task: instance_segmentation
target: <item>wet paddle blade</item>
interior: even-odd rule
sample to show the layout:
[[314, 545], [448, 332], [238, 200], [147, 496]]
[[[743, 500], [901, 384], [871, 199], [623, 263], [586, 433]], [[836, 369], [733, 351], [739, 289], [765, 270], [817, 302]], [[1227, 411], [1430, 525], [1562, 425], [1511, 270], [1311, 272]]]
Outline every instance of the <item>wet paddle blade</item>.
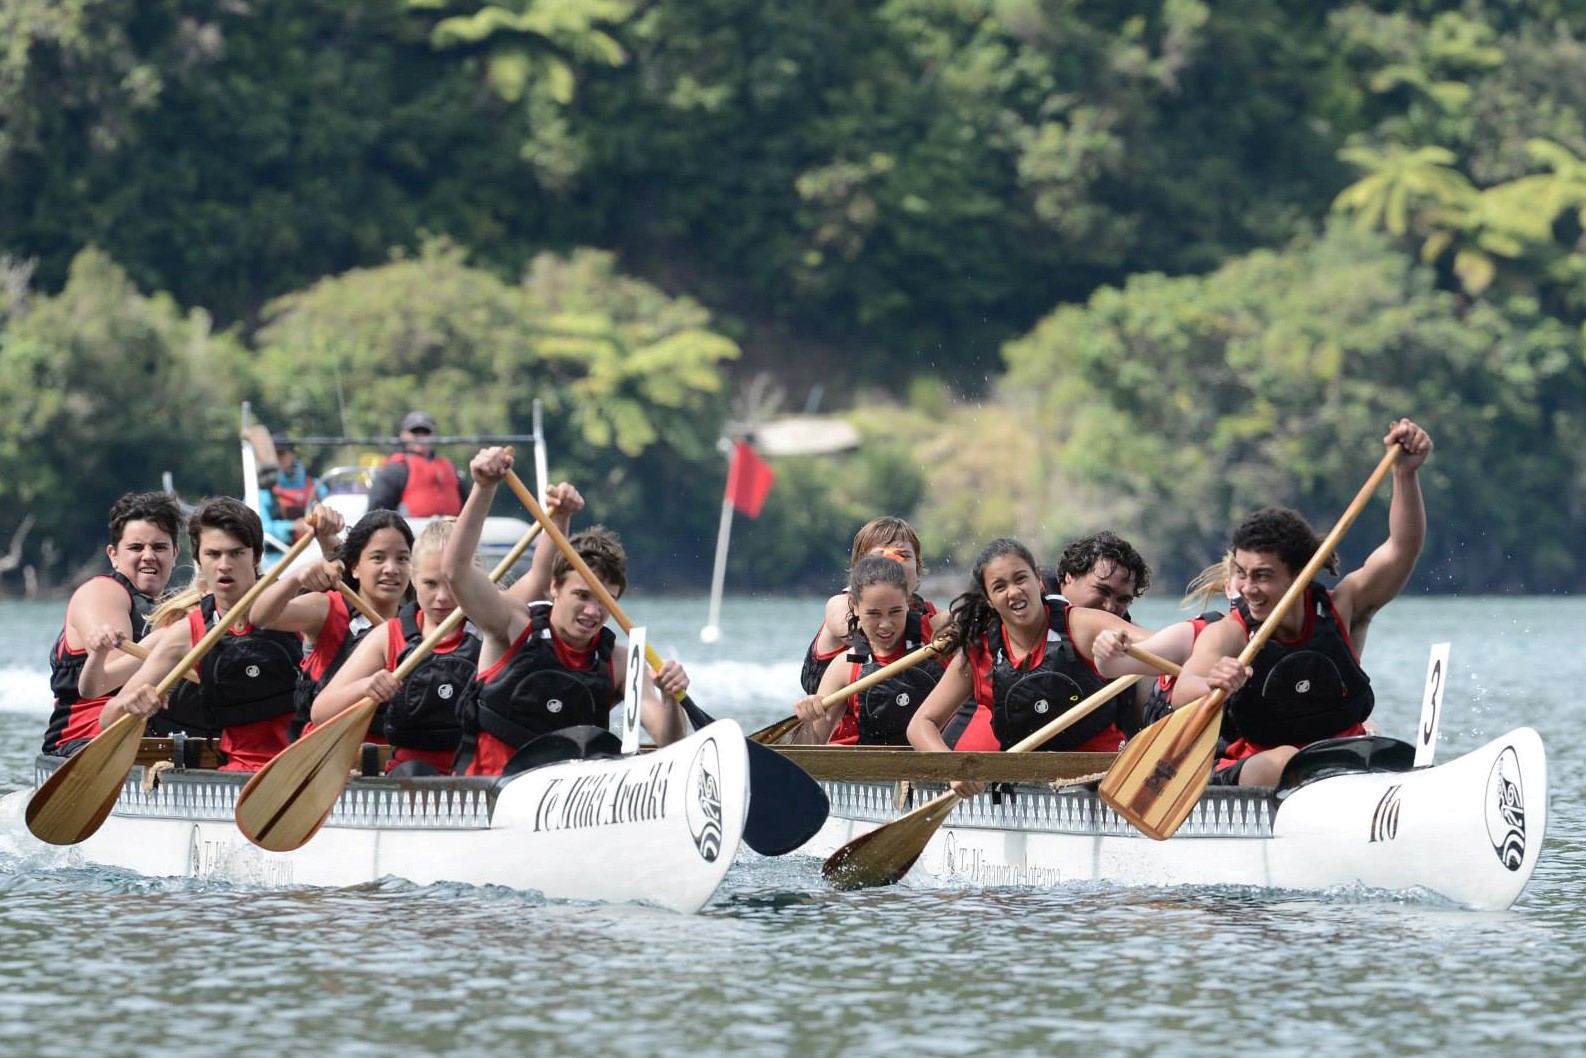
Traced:
[[25, 812], [26, 827], [40, 840], [55, 845], [70, 845], [83, 841], [97, 831], [113, 807], [136, 759], [146, 720], [126, 713], [59, 767], [31, 798]]
[[798, 728], [801, 722], [797, 716], [790, 716], [765, 727], [753, 733], [749, 737], [752, 741], [769, 746], [784, 744], [784, 740], [794, 731]]
[[1210, 702], [1176, 711], [1131, 738], [1098, 788], [1102, 800], [1142, 832], [1155, 840], [1165, 840], [1179, 828], [1205, 789], [1213, 767], [1222, 714], [1221, 702]]
[[300, 848], [317, 833], [336, 804], [358, 759], [360, 749], [378, 704], [366, 698], [286, 748], [250, 779], [239, 795], [234, 817], [240, 830], [252, 843], [271, 851], [284, 852]]
[[949, 792], [934, 799], [917, 809], [854, 839], [832, 854], [822, 866], [822, 877], [835, 888], [846, 890], [892, 885], [901, 880], [923, 852], [931, 837], [939, 828], [961, 798], [957, 794]]
[[760, 855], [779, 856], [793, 851], [809, 841], [820, 829], [829, 815], [830, 805], [824, 789], [800, 766], [767, 746], [747, 739], [750, 800], [743, 840]]

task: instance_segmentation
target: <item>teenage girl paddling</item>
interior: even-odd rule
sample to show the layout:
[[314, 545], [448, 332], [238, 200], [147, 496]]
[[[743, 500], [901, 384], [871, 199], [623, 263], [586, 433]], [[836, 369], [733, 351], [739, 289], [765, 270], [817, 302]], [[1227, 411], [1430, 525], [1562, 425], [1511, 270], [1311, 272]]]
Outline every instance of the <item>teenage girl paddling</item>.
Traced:
[[466, 625], [436, 646], [407, 680], [398, 682], [393, 674], [404, 659], [456, 609], [456, 601], [442, 570], [443, 549], [456, 519], [438, 517], [428, 524], [413, 547], [411, 570], [417, 600], [402, 606], [395, 617], [365, 636], [312, 702], [311, 721], [320, 725], [367, 696], [383, 704], [370, 729], [394, 747], [388, 771], [405, 765], [404, 774], [451, 774], [462, 735], [462, 717], [473, 695], [481, 642]]
[[[867, 745], [908, 745], [906, 733], [910, 720], [939, 680], [943, 671], [940, 663], [930, 658], [848, 698], [845, 708], [824, 708], [822, 699], [926, 644], [923, 615], [909, 607], [911, 592], [905, 565], [893, 557], [865, 556], [854, 563], [844, 601], [848, 608], [847, 625], [852, 644], [845, 664], [830, 664], [816, 692], [795, 703], [794, 710], [816, 743], [837, 742]], [[840, 726], [853, 732], [852, 738], [835, 735]]]

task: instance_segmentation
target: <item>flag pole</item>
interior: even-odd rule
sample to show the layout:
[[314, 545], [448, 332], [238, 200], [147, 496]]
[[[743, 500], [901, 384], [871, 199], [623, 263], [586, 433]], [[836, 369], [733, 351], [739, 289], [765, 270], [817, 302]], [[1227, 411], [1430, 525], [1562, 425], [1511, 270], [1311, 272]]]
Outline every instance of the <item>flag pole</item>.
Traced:
[[720, 611], [724, 587], [725, 571], [733, 512], [731, 499], [724, 499], [718, 534], [707, 623], [700, 631], [700, 640], [707, 644], [716, 642], [720, 636]]

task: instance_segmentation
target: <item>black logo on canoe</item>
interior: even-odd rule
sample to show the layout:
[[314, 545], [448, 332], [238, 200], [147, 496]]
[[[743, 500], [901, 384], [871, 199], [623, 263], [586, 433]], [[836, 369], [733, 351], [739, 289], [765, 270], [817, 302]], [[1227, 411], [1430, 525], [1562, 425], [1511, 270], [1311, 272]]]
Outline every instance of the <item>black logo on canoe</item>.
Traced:
[[697, 752], [690, 766], [686, 784], [686, 816], [694, 842], [702, 858], [707, 862], [714, 862], [720, 853], [723, 841], [721, 779], [721, 766], [718, 748], [714, 739], [707, 739]]
[[1486, 814], [1487, 829], [1494, 850], [1501, 863], [1512, 872], [1522, 868], [1526, 850], [1525, 815], [1523, 787], [1518, 754], [1511, 745], [1500, 753], [1489, 774]]
[[1385, 842], [1395, 840], [1397, 833], [1401, 803], [1399, 799], [1400, 784], [1394, 784], [1387, 789], [1379, 801], [1373, 814], [1370, 831], [1369, 843]]

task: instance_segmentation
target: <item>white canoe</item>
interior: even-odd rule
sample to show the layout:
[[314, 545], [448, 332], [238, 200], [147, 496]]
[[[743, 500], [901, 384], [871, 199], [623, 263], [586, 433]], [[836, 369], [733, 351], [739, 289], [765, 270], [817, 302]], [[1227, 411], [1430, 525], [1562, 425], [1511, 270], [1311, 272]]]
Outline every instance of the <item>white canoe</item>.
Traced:
[[[353, 779], [321, 831], [300, 849], [285, 853], [268, 852], [246, 841], [234, 823], [235, 801], [248, 775], [199, 770], [161, 772], [152, 790], [144, 789], [145, 766], [135, 767], [111, 815], [93, 837], [66, 850], [43, 844], [26, 831], [22, 817], [32, 790], [17, 791], [0, 802], [0, 823], [28, 862], [74, 866], [100, 864], [152, 876], [188, 877], [264, 886], [348, 886], [393, 876], [424, 885], [444, 881], [512, 887], [557, 899], [646, 903], [692, 914], [714, 895], [739, 848], [748, 805], [747, 757], [743, 733], [734, 721], [719, 721], [670, 746], [642, 756], [571, 761], [548, 765], [502, 780], [486, 778]], [[37, 775], [41, 783], [61, 762], [40, 756]]]
[[[1015, 783], [997, 798], [989, 793], [960, 803], [922, 853], [913, 873], [972, 885], [1053, 886], [1069, 882], [1099, 882], [1135, 886], [1228, 885], [1300, 890], [1364, 889], [1432, 894], [1474, 909], [1506, 909], [1517, 899], [1533, 873], [1543, 841], [1548, 807], [1546, 754], [1538, 733], [1521, 727], [1447, 763], [1422, 769], [1330, 775], [1285, 792], [1281, 799], [1269, 788], [1210, 788], [1175, 836], [1161, 843], [1142, 836], [1100, 800], [1093, 787]], [[832, 811], [825, 826], [799, 853], [825, 857], [845, 843], [945, 791], [942, 782], [915, 784], [902, 805], [894, 782], [824, 781]]]

